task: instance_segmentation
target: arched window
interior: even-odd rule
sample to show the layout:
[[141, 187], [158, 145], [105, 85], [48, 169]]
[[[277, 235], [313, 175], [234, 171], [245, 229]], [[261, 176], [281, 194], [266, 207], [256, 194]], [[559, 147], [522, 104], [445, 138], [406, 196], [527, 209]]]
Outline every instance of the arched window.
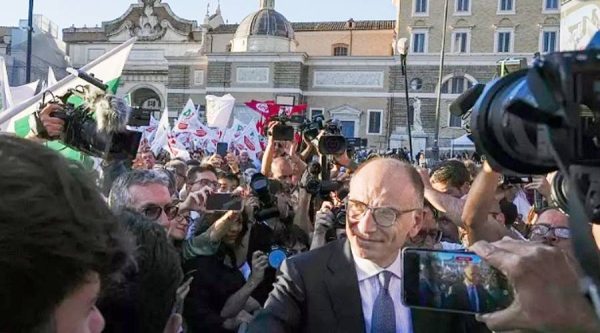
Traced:
[[[476, 83], [472, 77], [467, 77], [463, 75], [453, 75], [446, 79], [443, 83], [441, 89], [441, 94], [452, 94], [457, 95], [461, 94], [465, 91], [470, 88]], [[463, 121], [461, 117], [453, 115], [449, 111], [448, 116], [448, 127], [457, 128], [463, 128]]]
[[346, 44], [337, 44], [333, 46], [333, 56], [348, 56], [349, 54], [349, 46]]

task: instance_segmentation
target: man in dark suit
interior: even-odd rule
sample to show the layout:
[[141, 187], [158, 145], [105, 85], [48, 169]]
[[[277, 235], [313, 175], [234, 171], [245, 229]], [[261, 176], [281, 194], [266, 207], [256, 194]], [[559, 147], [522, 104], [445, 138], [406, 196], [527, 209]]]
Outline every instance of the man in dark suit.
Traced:
[[478, 266], [470, 264], [464, 270], [464, 279], [461, 281], [451, 286], [448, 298], [448, 307], [453, 309], [478, 313], [491, 311], [489, 304], [490, 296], [481, 283], [481, 278], [479, 268]]
[[296, 256], [285, 261], [281, 268], [281, 274], [262, 311], [250, 325], [250, 333], [277, 332], [334, 332], [355, 333], [374, 332], [381, 333], [404, 332], [424, 333], [429, 332], [461, 332], [460, 317], [456, 315], [420, 310], [410, 310], [401, 303], [401, 272], [402, 262], [400, 252], [408, 236], [414, 237], [419, 231], [423, 216], [424, 189], [418, 173], [412, 166], [394, 159], [375, 159], [364, 164], [357, 170], [351, 182], [347, 208], [347, 240], [336, 241], [316, 250]]

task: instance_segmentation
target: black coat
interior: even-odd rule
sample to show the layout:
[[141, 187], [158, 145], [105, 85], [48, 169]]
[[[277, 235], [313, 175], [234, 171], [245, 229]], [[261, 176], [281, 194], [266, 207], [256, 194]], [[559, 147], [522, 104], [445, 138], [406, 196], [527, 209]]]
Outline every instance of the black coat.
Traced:
[[228, 298], [242, 288], [246, 282], [243, 275], [238, 269], [225, 265], [222, 256], [198, 256], [185, 262], [184, 272], [196, 271], [192, 274], [194, 278], [190, 286], [190, 290], [185, 300], [183, 314], [189, 333], [219, 333], [230, 332], [222, 327], [222, 325], [225, 319], [219, 316]]
[[[357, 275], [349, 243], [344, 239], [329, 244], [319, 249], [296, 256], [285, 261], [281, 268], [281, 273], [266, 303], [264, 308], [250, 325], [250, 333], [280, 332], [341, 333], [365, 333], [365, 325]], [[414, 333], [465, 333], [461, 315], [412, 309], [411, 313]]]

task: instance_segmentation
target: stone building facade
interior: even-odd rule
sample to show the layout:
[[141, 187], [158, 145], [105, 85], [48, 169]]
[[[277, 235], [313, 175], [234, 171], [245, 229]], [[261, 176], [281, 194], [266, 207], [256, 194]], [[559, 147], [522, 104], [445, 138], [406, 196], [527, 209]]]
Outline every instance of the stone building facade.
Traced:
[[[560, 0], [449, 0], [448, 23], [445, 44], [446, 55], [441, 90], [440, 125], [439, 146], [443, 148], [449, 146], [451, 140], [466, 134], [463, 125], [468, 121], [449, 115], [449, 106], [464, 90], [476, 83], [485, 83], [495, 78], [497, 61], [509, 58], [525, 58], [530, 62], [536, 52], [545, 53], [555, 51], [559, 49], [560, 7]], [[425, 134], [421, 135], [428, 148], [432, 146], [435, 127], [440, 55], [442, 44], [444, 5], [445, 1], [431, 0], [392, 0], [398, 8], [398, 23], [396, 32], [399, 38], [406, 38], [409, 42], [409, 52], [407, 60], [407, 67], [411, 105], [415, 96], [421, 99], [421, 116]], [[397, 96], [398, 92], [404, 91], [404, 82], [399, 67], [394, 67], [393, 72], [396, 77], [391, 79], [395, 84], [391, 111], [392, 145], [406, 145], [407, 108], [404, 96]]]
[[[307, 117], [319, 114], [342, 121], [344, 134], [349, 137], [367, 138], [369, 147], [377, 149], [406, 146], [407, 108], [400, 59], [393, 49], [397, 38], [408, 38], [419, 53], [411, 52], [408, 58], [408, 70], [410, 105], [416, 96], [421, 99], [420, 118], [423, 129], [419, 141], [423, 148], [433, 143], [438, 67], [442, 28], [441, 15], [443, 1], [423, 0], [392, 0], [398, 7], [398, 19], [393, 21], [297, 22], [288, 22], [282, 14], [275, 11], [275, 0], [260, 0], [258, 9], [239, 24], [225, 24], [220, 6], [213, 15], [207, 14], [202, 23], [180, 18], [173, 13], [167, 4], [157, 0], [138, 0], [124, 15], [97, 28], [72, 28], [62, 30], [74, 66], [81, 66], [131, 37], [139, 36], [125, 67], [120, 94], [132, 93], [134, 104], [159, 111], [168, 106], [174, 118], [190, 96], [200, 106], [205, 105], [205, 95], [232, 94], [237, 100], [234, 116], [245, 122], [256, 115], [243, 104], [251, 100], [276, 100], [282, 97], [293, 97], [295, 104], [308, 103]], [[461, 119], [451, 119], [447, 111], [449, 105], [462, 91], [475, 82], [486, 82], [493, 78], [497, 61], [509, 57], [530, 57], [544, 46], [545, 30], [558, 28], [558, 14], [542, 9], [546, 1], [491, 0], [487, 1], [449, 0], [455, 6], [465, 6], [465, 13], [450, 12], [442, 101], [440, 146], [448, 146], [451, 139], [463, 134]], [[498, 11], [502, 1], [512, 2], [512, 11]], [[497, 40], [501, 40], [507, 52], [497, 52]], [[424, 13], [414, 13], [417, 5]]]

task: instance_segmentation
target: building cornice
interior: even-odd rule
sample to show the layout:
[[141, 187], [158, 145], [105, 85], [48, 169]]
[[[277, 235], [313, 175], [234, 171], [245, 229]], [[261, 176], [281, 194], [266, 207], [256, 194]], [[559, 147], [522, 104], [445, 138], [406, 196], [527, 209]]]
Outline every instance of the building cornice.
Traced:
[[269, 62], [300, 62], [304, 64], [308, 60], [308, 55], [305, 53], [255, 53], [249, 52], [247, 53], [212, 53], [206, 55], [208, 62], [262, 62], [260, 63]]

